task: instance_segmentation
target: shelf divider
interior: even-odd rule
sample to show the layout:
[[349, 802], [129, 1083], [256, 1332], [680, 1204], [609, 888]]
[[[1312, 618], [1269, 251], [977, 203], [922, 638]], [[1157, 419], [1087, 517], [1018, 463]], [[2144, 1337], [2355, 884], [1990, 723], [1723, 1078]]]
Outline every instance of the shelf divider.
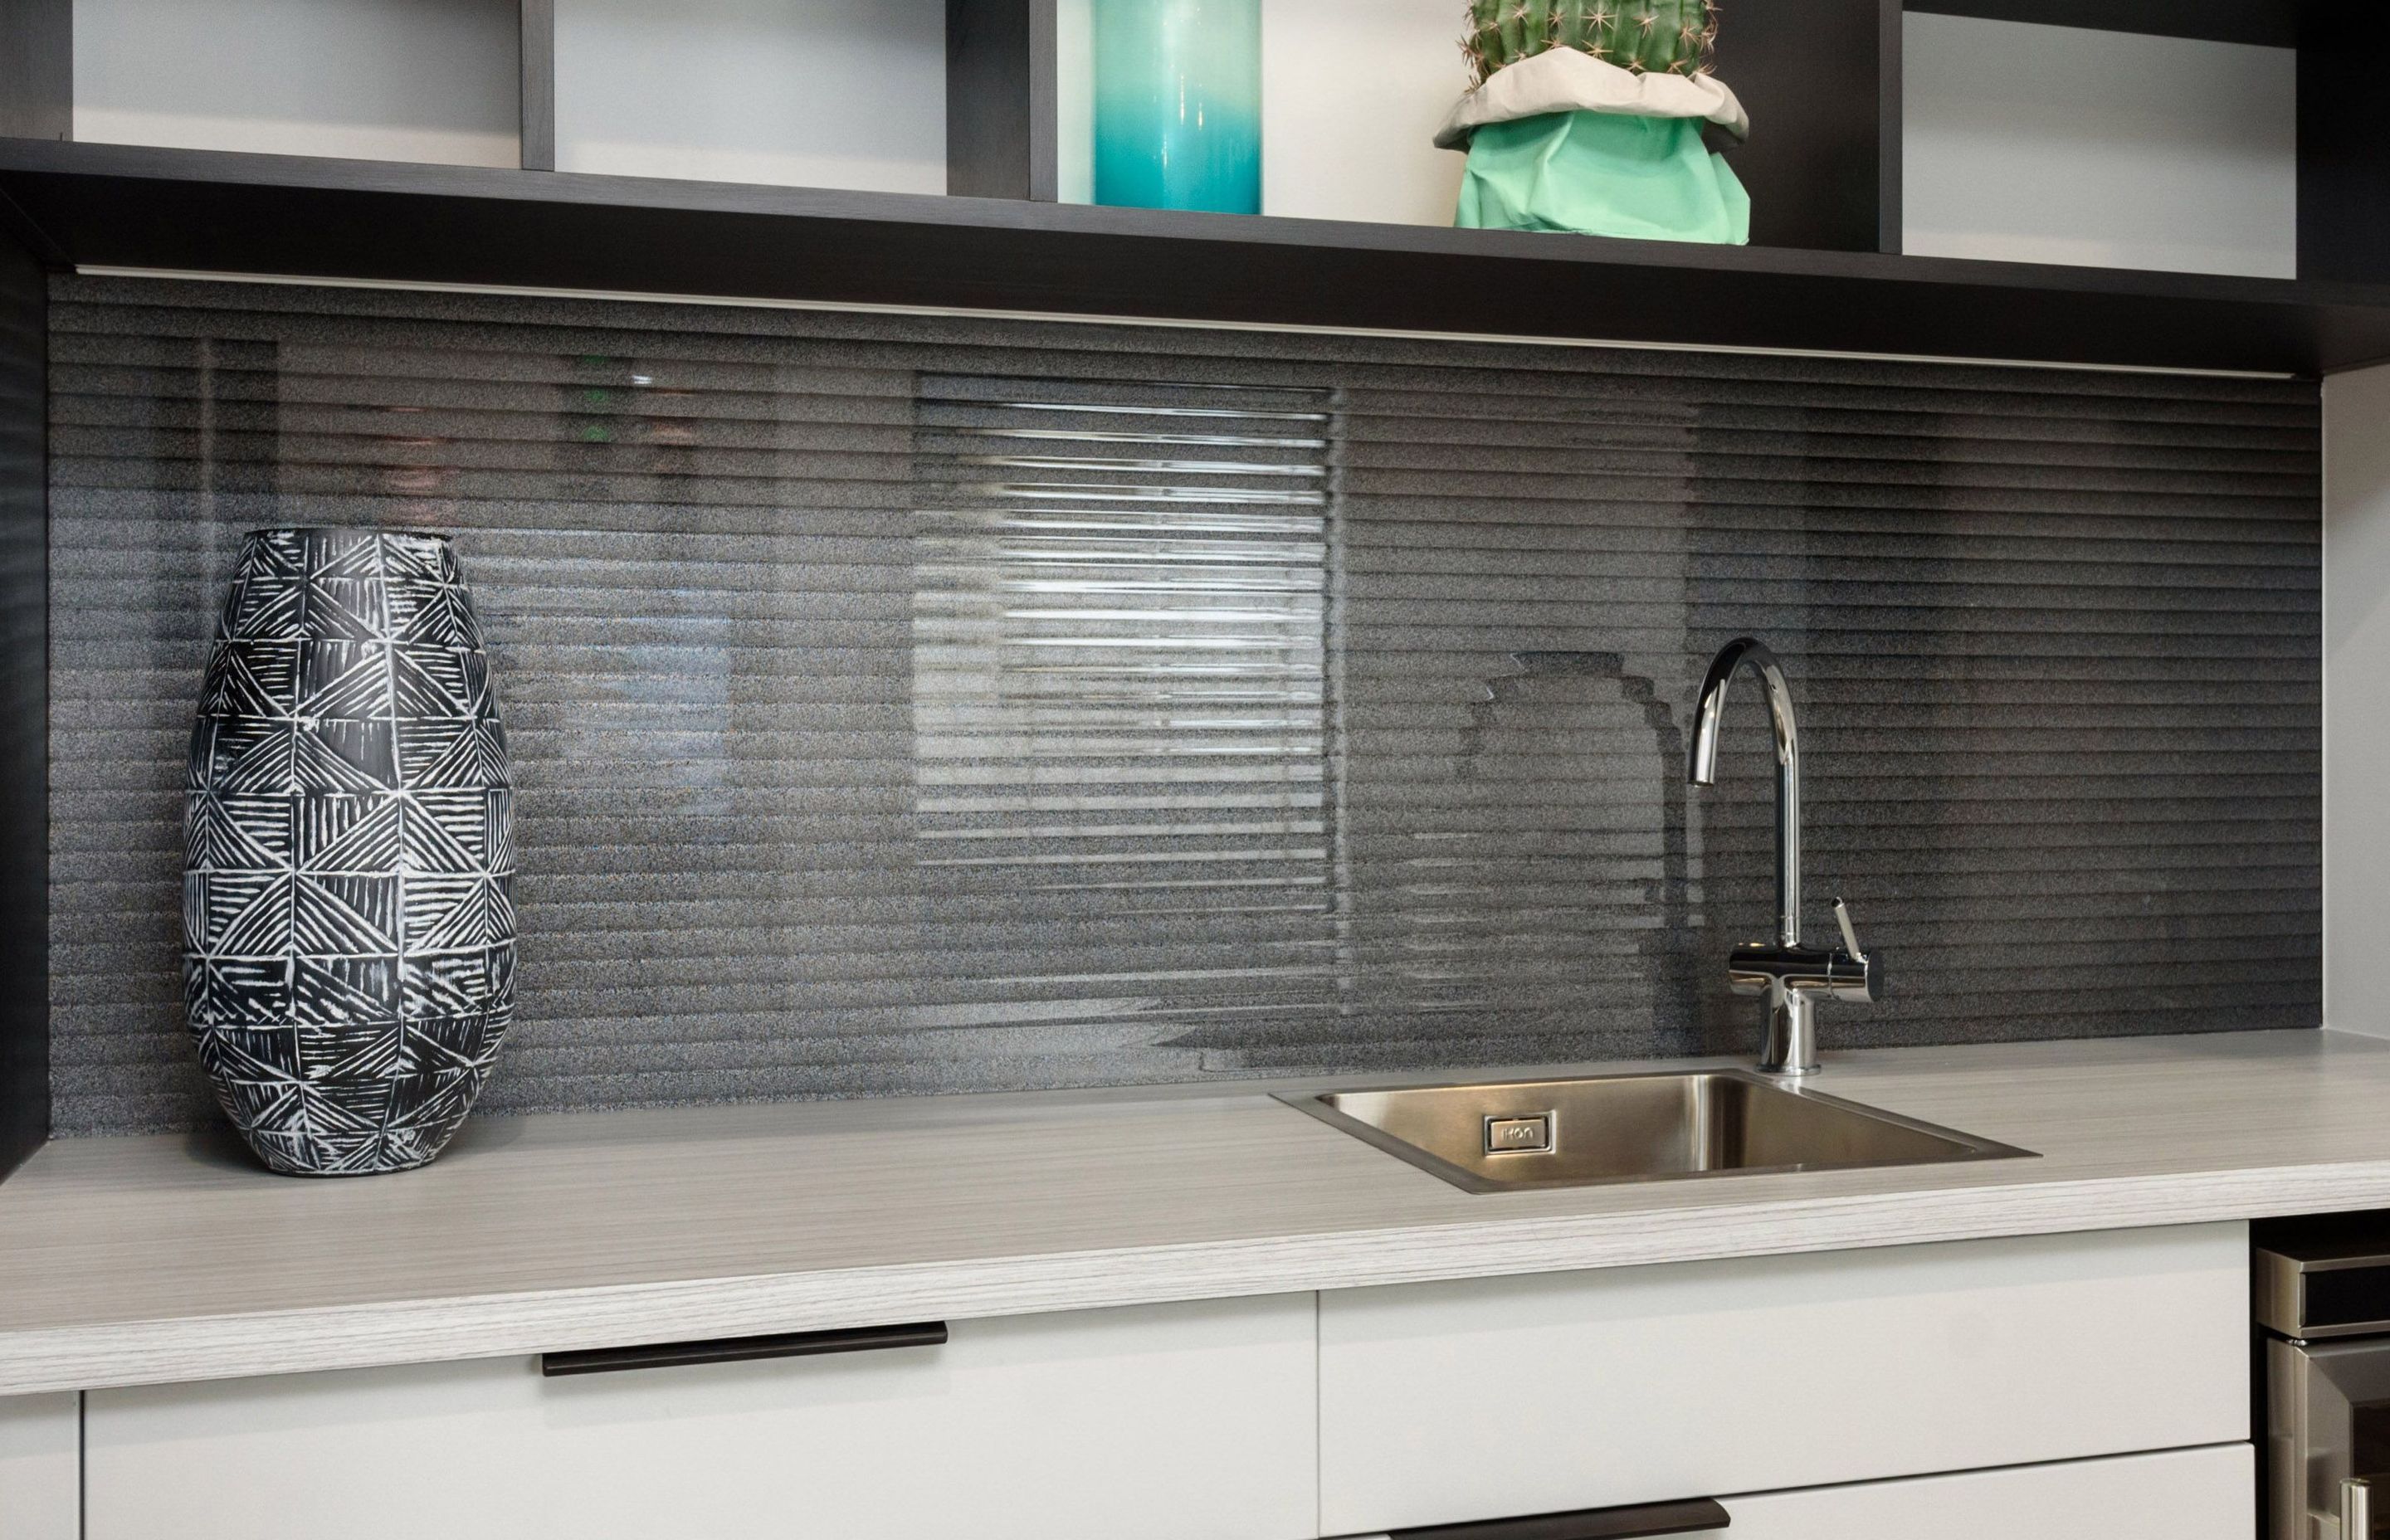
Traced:
[[2357, 4], [2319, 5], [2308, 18], [2309, 32], [2298, 58], [2298, 269], [2301, 278], [2371, 283], [2390, 282], [2390, 135], [2384, 133], [2380, 109], [2384, 71], [2390, 70], [2390, 18], [2380, 0], [2360, 0]]
[[1053, 202], [1060, 193], [1057, 129], [1058, 28], [1056, 0], [947, 0], [947, 189], [951, 195]]
[[528, 171], [555, 171], [557, 163], [556, 69], [555, 0], [520, 0], [520, 81], [521, 169]]
[[72, 139], [72, 0], [8, 0], [0, 8], [0, 135], [58, 140]]
[[1753, 197], [1752, 240], [1754, 246], [1850, 251], [1893, 250], [1898, 248], [1900, 0], [1800, 0], [1800, 4], [1737, 5], [1723, 4], [1716, 73], [1742, 100], [1752, 118], [1752, 137], [1727, 156]]

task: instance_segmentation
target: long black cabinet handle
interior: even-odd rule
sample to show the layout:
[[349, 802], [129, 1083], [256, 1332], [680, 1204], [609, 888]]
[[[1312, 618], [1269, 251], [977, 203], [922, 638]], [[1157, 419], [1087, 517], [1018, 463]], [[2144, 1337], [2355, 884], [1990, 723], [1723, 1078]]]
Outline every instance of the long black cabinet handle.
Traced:
[[1393, 1531], [1387, 1540], [1631, 1540], [1723, 1530], [1730, 1525], [1730, 1514], [1715, 1500], [1702, 1499]]
[[948, 1341], [948, 1328], [944, 1321], [904, 1325], [837, 1329], [546, 1354], [541, 1355], [541, 1372], [547, 1377], [555, 1377], [937, 1345]]

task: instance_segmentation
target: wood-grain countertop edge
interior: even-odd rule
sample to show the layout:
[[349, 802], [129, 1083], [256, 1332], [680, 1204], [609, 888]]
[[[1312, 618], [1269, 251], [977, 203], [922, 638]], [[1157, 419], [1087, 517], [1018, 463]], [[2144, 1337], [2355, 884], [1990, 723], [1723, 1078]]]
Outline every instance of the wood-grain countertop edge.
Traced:
[[1653, 1213], [1506, 1220], [1364, 1232], [447, 1298], [0, 1334], [0, 1395], [406, 1364], [933, 1318], [958, 1319], [1684, 1261], [2269, 1217], [2390, 1206], [2390, 1161], [1884, 1194]]

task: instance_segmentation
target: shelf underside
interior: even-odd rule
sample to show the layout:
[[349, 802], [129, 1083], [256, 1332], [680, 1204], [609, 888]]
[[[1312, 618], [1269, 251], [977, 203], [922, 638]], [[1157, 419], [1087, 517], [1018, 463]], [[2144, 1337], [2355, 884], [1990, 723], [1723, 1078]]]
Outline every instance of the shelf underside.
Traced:
[[0, 211], [51, 263], [1327, 327], [2316, 374], [2390, 359], [2390, 288], [1800, 250], [1701, 247], [1549, 235], [1163, 212], [1027, 202], [0, 140]]

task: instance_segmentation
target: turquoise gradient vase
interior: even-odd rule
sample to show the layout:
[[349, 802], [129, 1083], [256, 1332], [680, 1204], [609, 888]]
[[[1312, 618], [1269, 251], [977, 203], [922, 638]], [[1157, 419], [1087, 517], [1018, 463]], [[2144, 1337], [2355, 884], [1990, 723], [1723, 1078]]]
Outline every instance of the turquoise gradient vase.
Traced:
[[1261, 0], [1094, 0], [1094, 199], [1098, 204], [1253, 214], [1261, 212]]

